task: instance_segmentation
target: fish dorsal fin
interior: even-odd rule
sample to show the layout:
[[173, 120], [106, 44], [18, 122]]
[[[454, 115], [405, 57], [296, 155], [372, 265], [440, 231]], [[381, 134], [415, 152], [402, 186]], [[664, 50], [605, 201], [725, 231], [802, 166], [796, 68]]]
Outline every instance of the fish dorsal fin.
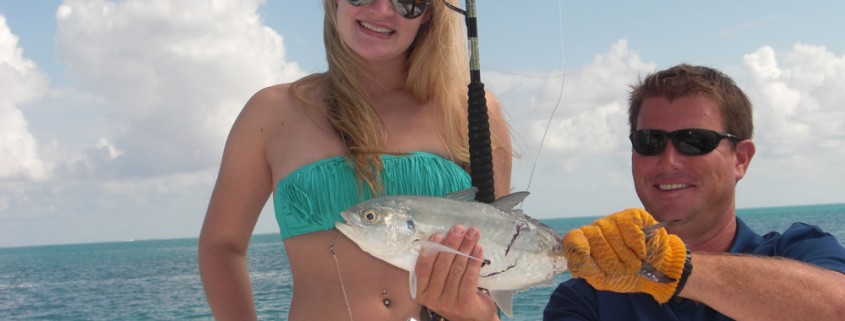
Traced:
[[513, 314], [513, 304], [512, 300], [514, 295], [517, 291], [509, 290], [505, 290], [501, 291], [489, 291], [492, 298], [501, 311], [505, 313], [510, 318]]
[[501, 210], [506, 211], [510, 211], [517, 205], [523, 202], [525, 198], [530, 194], [526, 191], [522, 191], [513, 193], [503, 196], [491, 203], [491, 205]]
[[445, 198], [462, 201], [474, 201], [476, 192], [479, 190], [475, 187], [471, 187], [466, 189], [457, 191], [443, 196]]

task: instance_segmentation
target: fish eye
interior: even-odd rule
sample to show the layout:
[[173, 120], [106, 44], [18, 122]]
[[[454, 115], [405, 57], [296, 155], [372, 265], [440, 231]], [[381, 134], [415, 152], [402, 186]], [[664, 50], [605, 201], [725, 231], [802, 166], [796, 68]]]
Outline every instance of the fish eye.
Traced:
[[376, 222], [377, 216], [377, 214], [375, 210], [371, 209], [367, 209], [362, 213], [362, 217], [364, 221], [368, 223], [372, 223]]

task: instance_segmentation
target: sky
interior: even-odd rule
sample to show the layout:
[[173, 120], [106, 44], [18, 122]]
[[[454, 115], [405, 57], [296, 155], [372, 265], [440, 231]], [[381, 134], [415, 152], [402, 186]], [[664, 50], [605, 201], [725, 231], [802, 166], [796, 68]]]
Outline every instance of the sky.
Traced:
[[[326, 70], [322, 39], [322, 9], [319, 1], [253, 0], [0, 0], [0, 247], [198, 237], [228, 131], [247, 99], [261, 88]], [[510, 123], [514, 145], [522, 157], [514, 161], [512, 189], [532, 192], [522, 207], [533, 218], [600, 216], [640, 205], [631, 180], [626, 101], [629, 85], [653, 71], [684, 63], [712, 66], [732, 76], [754, 103], [756, 155], [746, 176], [738, 185], [737, 208], [752, 208], [845, 202], [842, 185], [845, 175], [845, 74], [844, 1], [679, 1], [659, 0], [608, 3], [592, 1], [541, 0], [533, 1], [477, 1], [482, 81], [500, 100]], [[270, 199], [259, 220], [254, 233], [278, 233]]]

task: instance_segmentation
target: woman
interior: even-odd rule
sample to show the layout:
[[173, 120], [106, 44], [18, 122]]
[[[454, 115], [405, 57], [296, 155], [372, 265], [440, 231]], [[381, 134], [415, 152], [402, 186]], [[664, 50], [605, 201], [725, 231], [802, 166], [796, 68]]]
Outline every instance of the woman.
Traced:
[[[396, 320], [419, 319], [423, 304], [451, 320], [496, 320], [491, 299], [476, 290], [479, 265], [446, 253], [422, 257], [418, 263], [420, 282], [416, 300], [410, 296], [407, 273], [367, 254], [333, 228], [341, 210], [373, 195], [396, 194], [441, 195], [469, 187], [466, 113], [468, 76], [465, 45], [460, 16], [448, 10], [442, 1], [371, 0], [324, 0], [324, 35], [329, 71], [311, 75], [290, 84], [277, 85], [260, 90], [249, 100], [233, 126], [224, 151], [221, 167], [200, 237], [199, 258], [201, 276], [212, 312], [218, 320], [255, 320], [256, 315], [246, 260], [247, 245], [261, 210], [271, 193], [292, 273], [294, 291], [288, 320]], [[509, 190], [511, 158], [509, 136], [496, 101], [488, 95], [494, 150], [494, 175], [498, 197]], [[477, 229], [455, 226], [449, 234], [434, 239], [457, 249], [478, 255]]]

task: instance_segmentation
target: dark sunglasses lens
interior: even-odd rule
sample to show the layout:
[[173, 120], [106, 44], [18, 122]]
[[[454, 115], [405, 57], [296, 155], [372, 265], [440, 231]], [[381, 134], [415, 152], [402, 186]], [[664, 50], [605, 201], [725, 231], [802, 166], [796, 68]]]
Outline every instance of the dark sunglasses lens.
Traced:
[[400, 15], [404, 17], [409, 19], [413, 19], [419, 17], [424, 11], [429, 1], [427, 0], [391, 0], [394, 6]]
[[366, 5], [372, 2], [374, 0], [347, 0], [349, 4], [353, 5], [354, 6], [361, 6]]
[[695, 129], [689, 129], [676, 132], [673, 138], [675, 148], [681, 153], [689, 155], [702, 155], [710, 152], [716, 148], [720, 140], [719, 134], [715, 132], [711, 131]]
[[[392, 0], [392, 4], [399, 14], [405, 18], [412, 19], [419, 17], [424, 11], [428, 4], [429, 0]], [[374, 0], [347, 0], [350, 5], [355, 6], [361, 6], [369, 4]]]
[[667, 133], [661, 131], [651, 130], [640, 130], [633, 133], [630, 138], [634, 149], [639, 153], [643, 155], [650, 156], [656, 155], [662, 152], [665, 148], [668, 138]]

